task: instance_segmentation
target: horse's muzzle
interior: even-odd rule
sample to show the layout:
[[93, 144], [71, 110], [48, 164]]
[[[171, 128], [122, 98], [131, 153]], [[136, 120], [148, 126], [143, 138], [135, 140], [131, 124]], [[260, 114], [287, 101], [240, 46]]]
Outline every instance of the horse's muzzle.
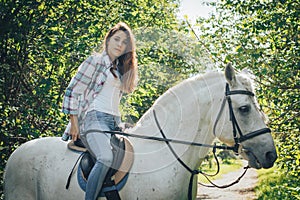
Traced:
[[270, 151], [266, 153], [266, 162], [264, 166], [263, 164], [263, 168], [265, 168], [265, 169], [273, 167], [274, 164], [277, 159], [278, 155], [277, 157], [277, 153], [275, 149], [274, 151]]
[[245, 156], [245, 157], [248, 161], [249, 166], [256, 169], [260, 169], [262, 168], [267, 169], [273, 167], [274, 164], [277, 158], [277, 154], [276, 151], [269, 151], [264, 154], [266, 155], [260, 156], [256, 156], [251, 149], [247, 148], [243, 148], [240, 155]]

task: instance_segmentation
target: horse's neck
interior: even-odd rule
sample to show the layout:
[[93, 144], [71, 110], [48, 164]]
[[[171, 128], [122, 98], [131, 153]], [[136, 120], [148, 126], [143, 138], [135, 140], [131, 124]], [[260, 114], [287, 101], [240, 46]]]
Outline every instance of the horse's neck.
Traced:
[[[159, 125], [167, 138], [172, 139], [209, 144], [213, 142], [214, 138], [212, 131], [213, 124], [212, 120], [216, 114], [216, 107], [212, 101], [217, 98], [221, 100], [223, 92], [217, 90], [223, 90], [223, 87], [220, 87], [223, 82], [220, 79], [219, 73], [214, 76], [205, 76], [187, 80], [180, 84], [170, 89], [155, 102], [151, 109], [147, 111], [131, 131], [135, 133], [151, 136], [162, 137], [162, 136], [158, 127]], [[170, 150], [164, 142], [152, 142], [135, 139], [135, 153], [143, 155], [147, 154], [151, 158], [156, 160], [154, 164], [160, 165], [157, 161], [161, 159], [161, 165], [169, 165], [170, 163], [174, 163], [175, 158], [170, 152]], [[207, 153], [208, 149], [206, 148], [193, 147], [180, 144], [171, 144], [180, 158], [186, 162], [191, 168], [195, 168], [200, 162], [200, 158], [204, 158]], [[158, 124], [156, 123], [153, 110], [156, 113]], [[138, 159], [148, 159], [142, 156]]]

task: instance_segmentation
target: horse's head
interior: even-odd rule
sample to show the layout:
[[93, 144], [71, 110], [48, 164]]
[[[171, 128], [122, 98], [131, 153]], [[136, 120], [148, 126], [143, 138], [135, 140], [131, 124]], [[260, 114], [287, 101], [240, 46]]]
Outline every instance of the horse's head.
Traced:
[[236, 145], [238, 153], [245, 159], [248, 160], [249, 166], [257, 169], [264, 168], [271, 168], [277, 158], [277, 155], [272, 136], [266, 125], [266, 118], [260, 109], [254, 95], [252, 82], [248, 75], [241, 73], [236, 75], [230, 64], [225, 68], [225, 76], [227, 81], [226, 94], [225, 93], [226, 98], [223, 105], [224, 109], [222, 108], [218, 121], [223, 122], [216, 124], [217, 129], [216, 134], [219, 140], [220, 140], [228, 145], [232, 146]]

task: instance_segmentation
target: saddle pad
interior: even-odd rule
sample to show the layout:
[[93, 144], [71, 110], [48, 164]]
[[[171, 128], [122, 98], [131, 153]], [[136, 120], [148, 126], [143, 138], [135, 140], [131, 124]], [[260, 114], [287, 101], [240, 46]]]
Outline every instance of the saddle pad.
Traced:
[[[128, 138], [124, 137], [123, 137], [125, 144], [125, 151], [123, 160], [117, 172], [115, 173], [114, 178], [115, 184], [118, 184], [126, 175], [130, 170], [132, 166], [134, 159], [134, 150], [132, 144]], [[70, 141], [67, 146], [68, 146], [68, 148], [75, 151], [84, 152], [88, 149], [80, 147], [79, 147], [75, 145], [73, 141]]]
[[[115, 186], [110, 186], [102, 188], [100, 192], [98, 197], [105, 197], [105, 192], [108, 192], [114, 190], [120, 191], [125, 185], [128, 179], [129, 173], [127, 173], [123, 179], [117, 184], [113, 185]], [[77, 177], [78, 183], [80, 187], [83, 191], [86, 191], [86, 186], [87, 182], [83, 177], [82, 173], [80, 172], [82, 171], [79, 165], [78, 168]]]
[[128, 138], [124, 137], [125, 147], [125, 152], [124, 156], [123, 161], [120, 166], [118, 170], [115, 175], [114, 180], [117, 185], [126, 175], [130, 170], [132, 166], [134, 159], [134, 150], [132, 144], [129, 140]]
[[71, 140], [67, 145], [68, 149], [80, 152], [84, 152], [88, 150], [84, 147], [82, 147], [75, 145], [73, 141]]

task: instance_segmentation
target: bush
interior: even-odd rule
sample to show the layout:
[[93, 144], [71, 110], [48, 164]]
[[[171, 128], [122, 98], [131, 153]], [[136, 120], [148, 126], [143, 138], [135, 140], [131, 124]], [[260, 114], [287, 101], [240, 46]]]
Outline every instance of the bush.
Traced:
[[287, 175], [286, 171], [281, 170], [277, 168], [278, 169], [271, 168], [273, 169], [259, 171], [259, 182], [255, 190], [257, 194], [258, 199], [261, 200], [270, 200], [268, 199], [277, 200], [293, 200], [300, 199], [300, 190], [299, 179], [295, 176], [293, 176], [289, 174]]

